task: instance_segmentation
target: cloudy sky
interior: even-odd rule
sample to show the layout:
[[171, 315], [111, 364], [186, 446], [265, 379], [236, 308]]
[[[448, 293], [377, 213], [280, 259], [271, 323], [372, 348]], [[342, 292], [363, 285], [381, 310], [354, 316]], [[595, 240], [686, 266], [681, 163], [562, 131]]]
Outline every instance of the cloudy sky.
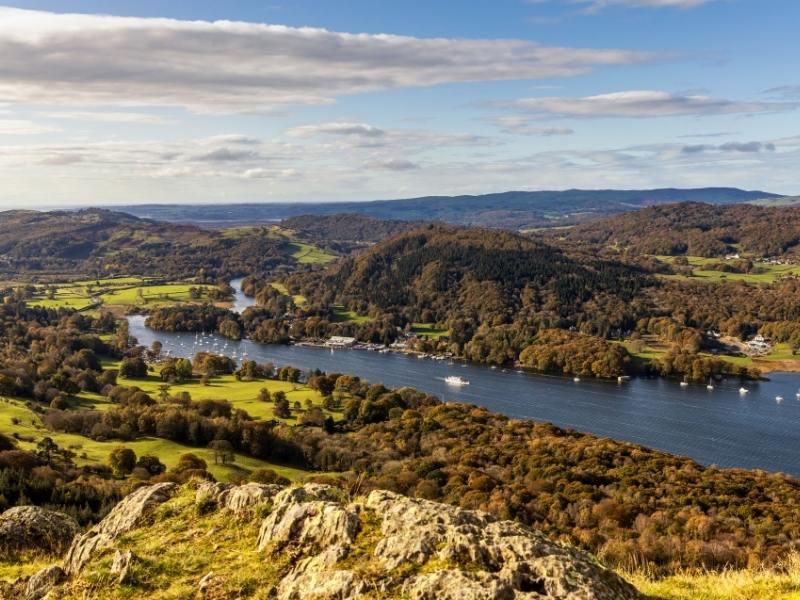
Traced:
[[268, 0], [81, 1], [15, 1], [0, 8], [0, 207], [175, 202], [355, 200], [532, 189], [730, 186], [800, 194], [800, 35], [800, 2], [789, 0]]

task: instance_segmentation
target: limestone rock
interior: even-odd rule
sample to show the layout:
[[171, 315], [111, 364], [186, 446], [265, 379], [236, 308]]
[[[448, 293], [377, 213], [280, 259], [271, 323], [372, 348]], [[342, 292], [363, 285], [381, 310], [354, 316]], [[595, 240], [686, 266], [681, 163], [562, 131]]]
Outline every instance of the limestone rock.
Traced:
[[240, 513], [255, 505], [269, 501], [285, 488], [279, 485], [269, 484], [249, 483], [238, 486], [211, 482], [203, 482], [198, 487], [196, 493], [196, 503], [208, 498], [212, 498], [220, 508], [227, 508], [236, 513]]
[[342, 600], [357, 598], [368, 590], [367, 585], [358, 579], [351, 570], [338, 570], [334, 568], [336, 563], [347, 556], [348, 550], [344, 545], [334, 545], [327, 548], [319, 555], [301, 560], [297, 564], [288, 575], [284, 577], [278, 589], [278, 600], [303, 600], [307, 598], [328, 598]]
[[67, 576], [59, 566], [50, 566], [39, 571], [29, 578], [24, 595], [25, 600], [40, 600], [46, 596], [51, 590], [62, 582]]
[[[575, 600], [594, 600], [640, 598], [638, 592], [629, 584], [584, 553], [552, 542], [542, 534], [515, 522], [498, 520], [487, 513], [465, 510], [424, 500], [408, 498], [391, 492], [378, 490], [371, 493], [365, 503], [381, 520], [382, 539], [375, 547], [374, 555], [388, 571], [408, 562], [423, 565], [432, 559], [455, 568], [411, 578], [404, 585], [405, 593], [412, 598], [424, 599], [431, 598], [553, 598]], [[465, 573], [464, 566], [470, 566], [469, 573]]]
[[[383, 491], [373, 491], [363, 504], [345, 504], [335, 499], [339, 492], [319, 486], [305, 486], [286, 490], [275, 496], [273, 511], [262, 523], [258, 543], [260, 549], [271, 547], [291, 552], [300, 559], [278, 585], [277, 600], [349, 600], [377, 593], [379, 597], [419, 600], [538, 600], [547, 598], [566, 600], [634, 600], [641, 597], [632, 586], [585, 554], [552, 542], [543, 535], [515, 522], [498, 520], [487, 513], [471, 511]], [[369, 527], [361, 524], [369, 514]]]
[[290, 542], [299, 545], [321, 547], [337, 544], [349, 544], [353, 542], [358, 531], [360, 522], [357, 512], [334, 502], [314, 501], [295, 503], [292, 495], [282, 494], [276, 499], [276, 504], [271, 514], [263, 521], [258, 538], [258, 549], [262, 550], [270, 544], [284, 545]]
[[119, 575], [118, 582], [121, 584], [126, 583], [130, 581], [130, 571], [136, 560], [136, 556], [130, 551], [123, 551], [117, 550], [113, 559], [110, 573]]
[[234, 487], [227, 492], [222, 499], [221, 505], [237, 513], [259, 504], [267, 502], [273, 498], [285, 488], [282, 486], [271, 484], [248, 483], [243, 485]]
[[30, 550], [51, 554], [58, 554], [64, 551], [75, 536], [80, 530], [78, 523], [71, 517], [67, 515], [35, 506], [21, 506], [8, 509], [0, 517], [0, 554], [6, 554]]
[[119, 536], [133, 529], [152, 509], [168, 500], [177, 486], [171, 482], [166, 482], [140, 488], [126, 497], [112, 509], [106, 517], [91, 529], [74, 540], [68, 551], [64, 561], [64, 568], [68, 574], [75, 574], [89, 561], [94, 554], [100, 550], [112, 547], [115, 539]]
[[133, 529], [141, 519], [145, 515], [153, 508], [169, 500], [177, 486], [170, 481], [140, 488], [127, 496], [112, 509], [104, 519], [91, 530], [107, 534], [114, 538]]
[[516, 598], [538, 598], [538, 595], [524, 596], [519, 594], [505, 581], [495, 579], [485, 573], [476, 574], [455, 570], [444, 570], [410, 578], [403, 584], [403, 596], [413, 600], [512, 600]]

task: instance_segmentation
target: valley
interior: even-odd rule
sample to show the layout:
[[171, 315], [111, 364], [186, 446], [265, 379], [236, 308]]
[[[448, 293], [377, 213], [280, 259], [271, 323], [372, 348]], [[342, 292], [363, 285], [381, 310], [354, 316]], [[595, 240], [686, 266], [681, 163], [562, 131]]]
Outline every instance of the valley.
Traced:
[[[152, 247], [114, 230], [115, 215], [91, 213], [56, 217], [60, 236], [80, 240], [89, 219], [93, 248], [85, 255], [64, 257], [57, 272], [37, 259], [39, 238], [10, 241], [0, 263], [21, 266], [0, 288], [4, 344], [0, 359], [0, 492], [7, 507], [29, 500], [61, 509], [88, 526], [133, 490], [168, 481], [190, 486], [203, 477], [235, 485], [326, 484], [353, 494], [382, 488], [514, 519], [593, 554], [655, 598], [711, 597], [735, 584], [767, 597], [797, 550], [790, 541], [800, 459], [796, 453], [800, 381], [794, 373], [799, 336], [793, 238], [781, 229], [778, 255], [763, 256], [754, 244], [773, 243], [743, 225], [754, 208], [658, 207], [666, 219], [688, 210], [686, 250], [680, 237], [667, 240], [674, 252], [662, 253], [655, 238], [636, 239], [638, 213], [575, 228], [526, 234], [437, 224], [407, 224], [319, 217], [265, 227], [197, 231], [202, 245], [187, 244], [169, 224], [133, 221], [131, 226], [162, 236]], [[700, 235], [692, 224], [704, 210], [727, 223]], [[764, 230], [791, 222], [792, 214], [761, 213]], [[182, 257], [165, 272], [155, 269], [163, 252]], [[372, 241], [369, 231], [397, 230], [386, 240]], [[28, 572], [0, 560], [0, 574]], [[161, 586], [172, 586], [150, 572], [145, 577]], [[383, 351], [350, 350], [351, 343]]]

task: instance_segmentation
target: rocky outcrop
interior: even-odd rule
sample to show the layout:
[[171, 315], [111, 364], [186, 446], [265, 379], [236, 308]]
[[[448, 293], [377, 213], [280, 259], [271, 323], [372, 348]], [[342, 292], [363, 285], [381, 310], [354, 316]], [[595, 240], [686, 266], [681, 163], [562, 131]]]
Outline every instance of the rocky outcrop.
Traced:
[[[79, 595], [97, 580], [125, 586], [132, 598], [146, 598], [153, 591], [147, 573], [173, 573], [184, 594], [187, 578], [196, 582], [196, 597], [210, 600], [229, 596], [231, 583], [245, 575], [251, 582], [244, 597], [268, 597], [280, 600], [352, 600], [362, 598], [435, 600], [641, 600], [633, 587], [585, 553], [553, 542], [540, 533], [515, 522], [499, 520], [486, 513], [406, 497], [387, 491], [373, 491], [365, 498], [350, 499], [338, 489], [314, 483], [275, 492], [274, 486], [201, 484], [184, 489], [162, 514], [175, 522], [159, 524], [160, 535], [168, 536], [172, 559], [161, 562], [161, 544], [134, 542], [148, 536], [126, 536], [124, 544], [116, 538], [138, 527], [149, 528], [152, 509], [172, 498], [175, 484], [158, 484], [137, 490], [121, 502], [103, 521], [75, 540], [66, 557], [64, 571], [55, 566], [13, 584], [14, 596], [40, 600], [47, 594]], [[184, 558], [197, 551], [204, 571], [182, 572]], [[244, 555], [249, 558], [233, 570], [228, 559]], [[245, 510], [268, 501], [263, 519], [260, 511]], [[243, 511], [236, 519], [224, 512], [214, 515], [217, 510]], [[61, 592], [52, 589], [65, 579]], [[5, 593], [0, 583], [0, 598]]]
[[151, 510], [169, 499], [177, 485], [170, 482], [166, 482], [140, 488], [129, 495], [116, 505], [106, 517], [91, 529], [74, 540], [68, 551], [64, 561], [64, 569], [69, 574], [77, 573], [91, 558], [97, 551], [112, 547], [114, 541], [118, 536], [135, 528]]
[[357, 511], [350, 507], [346, 507], [337, 502], [332, 501], [334, 489], [315, 485], [298, 488], [290, 488], [283, 491], [275, 497], [273, 511], [262, 523], [258, 539], [258, 549], [262, 550], [269, 545], [280, 546], [290, 543], [315, 548], [352, 544], [359, 530], [360, 521]]
[[20, 506], [7, 509], [0, 517], [0, 554], [7, 554], [19, 552], [34, 551], [38, 553], [59, 554], [65, 550], [80, 529], [78, 523], [71, 517], [65, 514], [48, 510], [35, 506]]
[[25, 600], [39, 600], [45, 597], [49, 592], [66, 578], [65, 572], [59, 566], [50, 566], [39, 571], [28, 580], [24, 595]]
[[248, 483], [238, 486], [213, 482], [203, 482], [197, 487], [196, 498], [197, 503], [210, 498], [221, 508], [227, 508], [238, 514], [256, 505], [266, 503], [283, 490], [283, 486], [271, 484]]
[[259, 549], [288, 550], [303, 557], [278, 584], [279, 600], [328, 599], [345, 600], [376, 592], [382, 597], [402, 597], [420, 600], [515, 600], [548, 598], [570, 600], [618, 600], [639, 598], [638, 591], [585, 553], [554, 543], [540, 533], [512, 521], [500, 521], [488, 514], [406, 497], [388, 491], [373, 491], [365, 501], [347, 504], [336, 500], [338, 492], [322, 485], [287, 489], [275, 497], [273, 511], [262, 523], [258, 541]]

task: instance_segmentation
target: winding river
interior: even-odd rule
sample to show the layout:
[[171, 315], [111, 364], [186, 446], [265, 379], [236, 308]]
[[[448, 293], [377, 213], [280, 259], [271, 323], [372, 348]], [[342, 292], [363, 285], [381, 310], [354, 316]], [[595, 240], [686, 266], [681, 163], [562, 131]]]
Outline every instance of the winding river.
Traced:
[[[800, 374], [772, 373], [768, 381], [746, 383], [748, 394], [739, 394], [739, 380], [722, 381], [709, 391], [705, 385], [681, 387], [676, 380], [637, 378], [621, 383], [530, 374], [477, 365], [419, 359], [405, 354], [316, 348], [299, 346], [262, 345], [246, 340], [235, 342], [216, 336], [198, 337], [193, 333], [173, 333], [155, 332], [144, 326], [144, 317], [133, 316], [129, 318], [130, 333], [144, 346], [157, 339], [175, 356], [191, 356], [202, 348], [240, 357], [246, 352], [249, 359], [301, 368], [354, 374], [372, 382], [380, 382], [390, 387], [411, 386], [436, 395], [445, 400], [473, 403], [518, 418], [529, 418], [617, 439], [634, 442], [692, 458], [702, 463], [728, 467], [757, 468], [800, 476], [800, 384]], [[240, 292], [240, 280], [231, 283], [237, 291], [235, 310], [242, 310], [253, 302]], [[443, 378], [456, 374], [470, 381], [469, 386], [457, 387], [446, 384]]]

